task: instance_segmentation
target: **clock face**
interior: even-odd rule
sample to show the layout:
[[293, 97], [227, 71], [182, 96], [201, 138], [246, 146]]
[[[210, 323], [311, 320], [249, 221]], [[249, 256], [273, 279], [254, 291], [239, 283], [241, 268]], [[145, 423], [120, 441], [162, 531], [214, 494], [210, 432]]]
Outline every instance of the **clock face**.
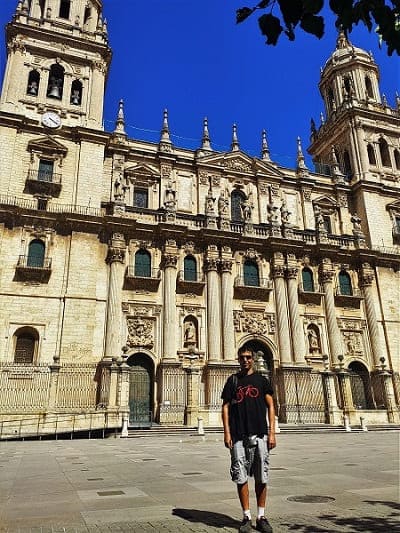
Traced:
[[47, 112], [43, 114], [42, 119], [42, 124], [47, 127], [52, 128], [57, 128], [61, 126], [61, 119], [59, 115], [53, 112]]

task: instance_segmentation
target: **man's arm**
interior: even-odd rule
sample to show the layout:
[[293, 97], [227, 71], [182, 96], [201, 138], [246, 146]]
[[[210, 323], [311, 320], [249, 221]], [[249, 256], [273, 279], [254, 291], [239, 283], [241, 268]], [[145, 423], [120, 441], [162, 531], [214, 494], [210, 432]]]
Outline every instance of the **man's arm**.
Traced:
[[268, 436], [267, 441], [269, 451], [270, 450], [276, 447], [275, 426], [275, 411], [273, 397], [269, 394], [265, 394], [265, 400], [267, 407], [268, 424], [269, 428]]
[[222, 408], [222, 419], [224, 431], [224, 441], [225, 447], [229, 448], [230, 450], [233, 446], [233, 444], [230, 431], [229, 418], [229, 413], [230, 403], [225, 401], [224, 402]]

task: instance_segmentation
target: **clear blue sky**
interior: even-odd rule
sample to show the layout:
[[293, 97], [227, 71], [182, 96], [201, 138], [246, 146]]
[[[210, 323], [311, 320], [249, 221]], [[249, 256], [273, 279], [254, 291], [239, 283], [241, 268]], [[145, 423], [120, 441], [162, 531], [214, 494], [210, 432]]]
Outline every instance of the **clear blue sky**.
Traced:
[[[266, 128], [272, 160], [284, 166], [294, 167], [295, 163], [297, 135], [301, 137], [305, 153], [309, 143], [310, 117], [318, 124], [323, 105], [318, 88], [320, 69], [335, 48], [336, 32], [332, 21], [327, 25], [326, 34], [321, 40], [298, 32], [295, 42], [290, 43], [283, 35], [277, 47], [267, 46], [258, 30], [257, 17], [252, 17], [240, 25], [235, 24], [235, 8], [254, 4], [254, 0], [103, 0], [105, 16], [108, 22], [110, 44], [114, 54], [107, 86], [104, 117], [106, 130], [113, 130], [119, 99], [124, 98], [127, 133], [130, 137], [158, 141], [163, 109], [168, 107], [170, 128], [175, 145], [191, 148], [199, 147], [203, 117], [208, 116], [212, 145], [217, 150], [228, 150], [231, 142], [232, 123], [237, 123], [240, 148], [251, 155], [260, 155], [261, 129]], [[353, 44], [372, 52], [381, 72], [381, 92], [385, 93], [390, 104], [394, 105], [395, 90], [400, 93], [400, 69], [398, 56], [388, 57], [384, 49], [379, 49], [376, 36], [360, 26], [349, 36]], [[10, 20], [18, 0], [0, 0], [0, 20], [2, 27]], [[4, 72], [5, 46], [1, 44], [1, 72]], [[312, 168], [311, 160], [307, 156], [307, 164]]]

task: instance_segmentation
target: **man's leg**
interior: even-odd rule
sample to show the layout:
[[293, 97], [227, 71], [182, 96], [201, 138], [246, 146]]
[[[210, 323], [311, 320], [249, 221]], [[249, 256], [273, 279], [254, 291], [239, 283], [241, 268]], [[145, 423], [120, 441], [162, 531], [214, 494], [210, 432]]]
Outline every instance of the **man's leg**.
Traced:
[[248, 482], [247, 482], [243, 484], [237, 484], [237, 489], [239, 498], [242, 508], [243, 512], [247, 511], [250, 509], [249, 496], [249, 489]]
[[267, 492], [267, 487], [265, 483], [257, 483], [256, 481], [255, 486], [255, 490], [257, 501], [257, 505], [259, 509], [261, 508], [265, 509], [266, 500]]

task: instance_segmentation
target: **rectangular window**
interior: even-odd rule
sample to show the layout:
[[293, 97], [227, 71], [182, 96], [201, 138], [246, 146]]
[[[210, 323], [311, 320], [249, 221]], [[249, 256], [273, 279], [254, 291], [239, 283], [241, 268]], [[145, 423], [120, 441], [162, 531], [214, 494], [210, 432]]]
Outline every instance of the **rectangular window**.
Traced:
[[54, 165], [54, 161], [42, 159], [40, 159], [39, 163], [38, 176], [38, 180], [41, 181], [52, 182], [53, 176]]
[[139, 189], [135, 188], [134, 191], [134, 197], [133, 201], [134, 207], [144, 208], [148, 208], [148, 190], [146, 189]]
[[395, 229], [396, 233], [400, 234], [400, 216], [396, 216], [395, 219]]
[[325, 230], [330, 234], [332, 233], [331, 219], [329, 215], [324, 215], [323, 217]]
[[70, 0], [61, 0], [60, 3], [59, 17], [65, 19], [69, 19], [70, 13]]

